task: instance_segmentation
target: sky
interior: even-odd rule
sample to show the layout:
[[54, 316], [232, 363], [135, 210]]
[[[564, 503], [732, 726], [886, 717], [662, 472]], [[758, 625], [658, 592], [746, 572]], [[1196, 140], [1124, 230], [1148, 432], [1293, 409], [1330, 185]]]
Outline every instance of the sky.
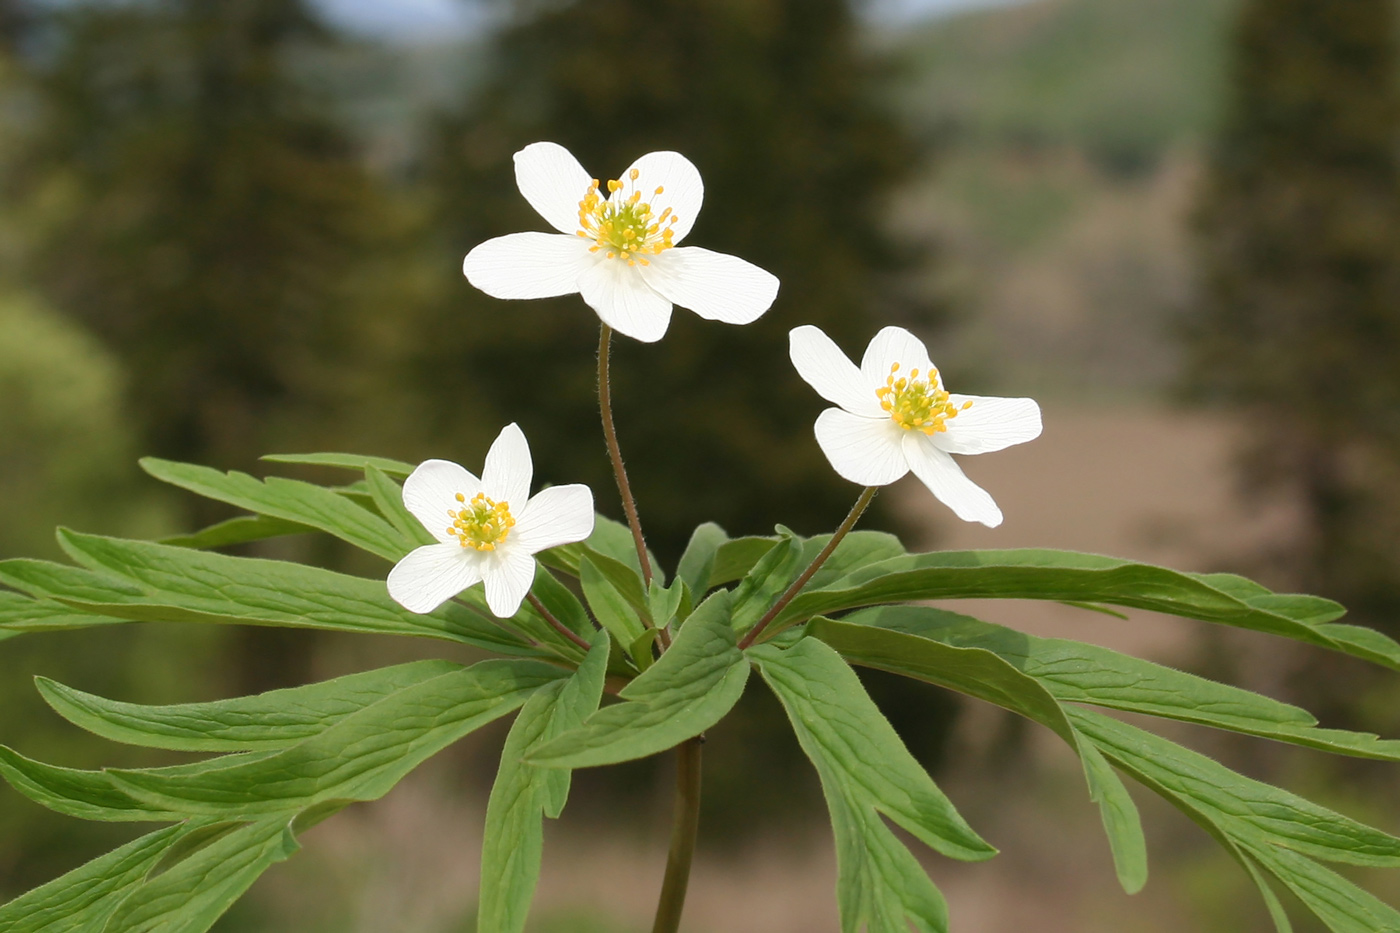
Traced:
[[[338, 0], [315, 0], [329, 16], [345, 26], [363, 34], [385, 38], [420, 39], [436, 36], [446, 37], [465, 34], [480, 28], [487, 20], [480, 6], [468, 0]], [[891, 23], [914, 20], [927, 16], [1008, 3], [1017, 0], [871, 0], [872, 15], [878, 22]]]

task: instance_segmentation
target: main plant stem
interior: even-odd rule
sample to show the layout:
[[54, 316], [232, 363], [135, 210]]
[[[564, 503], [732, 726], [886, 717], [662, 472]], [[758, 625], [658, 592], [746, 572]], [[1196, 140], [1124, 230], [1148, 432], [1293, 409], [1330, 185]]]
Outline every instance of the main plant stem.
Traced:
[[698, 736], [681, 743], [677, 748], [677, 783], [674, 821], [665, 874], [652, 933], [676, 933], [679, 926], [688, 886], [698, 830], [701, 784], [701, 753], [704, 736]]
[[767, 612], [737, 644], [742, 651], [753, 643], [822, 566], [853, 527], [873, 499], [879, 487], [871, 486], [864, 490], [841, 525], [832, 536], [827, 544], [803, 572], [787, 589]]
[[649, 587], [652, 577], [652, 571], [638, 514], [618, 442], [612, 412], [609, 373], [609, 360], [612, 329], [604, 322], [601, 326], [598, 356], [598, 392], [601, 417], [606, 444], [612, 464], [626, 517], [633, 536], [645, 584]]

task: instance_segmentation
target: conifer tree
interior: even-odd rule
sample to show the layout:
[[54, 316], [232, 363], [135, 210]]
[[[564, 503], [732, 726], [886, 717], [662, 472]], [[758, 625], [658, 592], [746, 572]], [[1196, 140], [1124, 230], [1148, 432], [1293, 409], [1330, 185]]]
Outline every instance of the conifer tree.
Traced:
[[1246, 410], [1255, 429], [1250, 481], [1283, 481], [1302, 494], [1305, 526], [1293, 556], [1298, 585], [1345, 601], [1358, 621], [1396, 631], [1400, 613], [1400, 430], [1400, 104], [1395, 5], [1388, 0], [1354, 0], [1343, 4], [1293, 0], [1249, 0], [1238, 22], [1230, 108], [1212, 155], [1199, 213], [1205, 295], [1190, 328], [1191, 383], [1200, 393]]
[[81, 7], [59, 20], [60, 49], [43, 87], [48, 114], [34, 163], [44, 167], [32, 184], [50, 219], [36, 260], [45, 289], [53, 301], [107, 340], [132, 369], [132, 402], [146, 433], [146, 451], [165, 456], [239, 466], [266, 449], [273, 424], [315, 405], [334, 381], [345, 330], [348, 274], [356, 267], [371, 189], [344, 132], [290, 72], [290, 54], [305, 45], [333, 41], [300, 0], [163, 0], [158, 3]]

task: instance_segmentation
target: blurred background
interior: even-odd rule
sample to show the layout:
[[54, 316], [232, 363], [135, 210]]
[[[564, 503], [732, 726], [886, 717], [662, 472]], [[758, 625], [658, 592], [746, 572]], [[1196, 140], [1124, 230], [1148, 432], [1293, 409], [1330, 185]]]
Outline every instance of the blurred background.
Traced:
[[[1400, 68], [1393, 0], [687, 0], [0, 0], [0, 556], [57, 556], [52, 527], [156, 537], [225, 517], [144, 478], [134, 463], [144, 453], [254, 471], [266, 451], [342, 450], [477, 464], [501, 424], [518, 420], [533, 443], [538, 481], [592, 483], [603, 510], [619, 516], [594, 412], [595, 317], [574, 298], [509, 305], [474, 292], [460, 275], [461, 256], [484, 238], [543, 226], [514, 188], [510, 154], [540, 138], [562, 142], [603, 178], [650, 149], [679, 149], [700, 167], [708, 194], [692, 240], [760, 263], [784, 281], [772, 311], [741, 331], [678, 313], [662, 344], [617, 343], [614, 371], [619, 429], [652, 543], [671, 562], [696, 523], [716, 519], [733, 534], [830, 530], [856, 491], [831, 475], [809, 432], [822, 403], [789, 370], [787, 329], [816, 322], [854, 354], [887, 322], [916, 331], [955, 390], [1040, 399], [1047, 429], [1036, 443], [963, 463], [1008, 515], [998, 530], [960, 524], [918, 485], [891, 487], [871, 521], [922, 547], [1062, 546], [1202, 570], [1230, 570], [1347, 602], [1355, 620], [1400, 635]], [[1195, 825], [1141, 793], [1153, 863], [1148, 889], [1131, 899], [1118, 891], [1097, 819], [1069, 753], [1007, 714], [870, 676], [867, 684], [914, 751], [1002, 856], [971, 867], [928, 856], [960, 933], [1271, 930], [1249, 881]], [[268, 875], [217, 928], [225, 933], [467, 933], [472, 930], [481, 819], [504, 726], [462, 742], [377, 804], [354, 808], [309, 836], [305, 853]], [[92, 692], [140, 702], [185, 702], [298, 683], [422, 655], [440, 647], [318, 635], [138, 625], [6, 642], [0, 649], [0, 742], [71, 767], [156, 761], [82, 736], [43, 707], [28, 678], [40, 672]], [[768, 697], [756, 688], [709, 742], [702, 840], [685, 930], [805, 933], [835, 930], [834, 857], [817, 784]], [[646, 930], [670, 832], [668, 761], [579, 774], [570, 811], [550, 831], [533, 930], [549, 933]], [[1138, 612], [1123, 620], [1015, 602], [977, 607], [992, 622], [1102, 643], [1312, 706], [1326, 724], [1400, 735], [1397, 679], [1283, 643]], [[1384, 827], [1400, 823], [1393, 769], [1179, 727], [1171, 737]], [[0, 785], [0, 899], [30, 888], [131, 835], [129, 830], [54, 817]], [[376, 576], [388, 569], [319, 541], [288, 539], [253, 549]], [[1396, 903], [1400, 881], [1376, 875], [1361, 880]]]

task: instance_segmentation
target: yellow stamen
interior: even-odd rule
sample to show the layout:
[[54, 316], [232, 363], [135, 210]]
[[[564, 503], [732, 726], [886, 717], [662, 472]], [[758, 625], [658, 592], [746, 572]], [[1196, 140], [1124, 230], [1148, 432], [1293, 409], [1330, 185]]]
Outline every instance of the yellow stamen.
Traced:
[[924, 379], [919, 379], [920, 371], [917, 367], [911, 370], [908, 377], [896, 377], [901, 365], [897, 362], [892, 365], [885, 384], [875, 389], [882, 410], [890, 414], [891, 420], [905, 430], [918, 430], [928, 435], [947, 431], [947, 422], [972, 406], [972, 401], [966, 401], [960, 407], [951, 403], [949, 393], [940, 386], [937, 368], [930, 368]]
[[[638, 254], [658, 255], [673, 246], [674, 232], [672, 227], [678, 221], [670, 207], [665, 207], [659, 216], [654, 213], [652, 204], [641, 201], [641, 189], [635, 189], [625, 198], [603, 197], [595, 178], [579, 203], [579, 228], [576, 235], [595, 241], [589, 252], [605, 250], [607, 259], [621, 258], [634, 265]], [[611, 196], [625, 187], [620, 180], [609, 180], [606, 188]], [[636, 182], [641, 172], [634, 168], [628, 172], [629, 181]], [[655, 196], [660, 196], [665, 188], [659, 185], [655, 190]]]
[[507, 538], [511, 528], [516, 524], [507, 502], [496, 502], [480, 492], [467, 504], [464, 494], [458, 493], [455, 497], [459, 503], [466, 503], [462, 509], [448, 512], [454, 517], [453, 524], [446, 529], [447, 533], [456, 539], [462, 547], [470, 547], [479, 551], [493, 551]]

